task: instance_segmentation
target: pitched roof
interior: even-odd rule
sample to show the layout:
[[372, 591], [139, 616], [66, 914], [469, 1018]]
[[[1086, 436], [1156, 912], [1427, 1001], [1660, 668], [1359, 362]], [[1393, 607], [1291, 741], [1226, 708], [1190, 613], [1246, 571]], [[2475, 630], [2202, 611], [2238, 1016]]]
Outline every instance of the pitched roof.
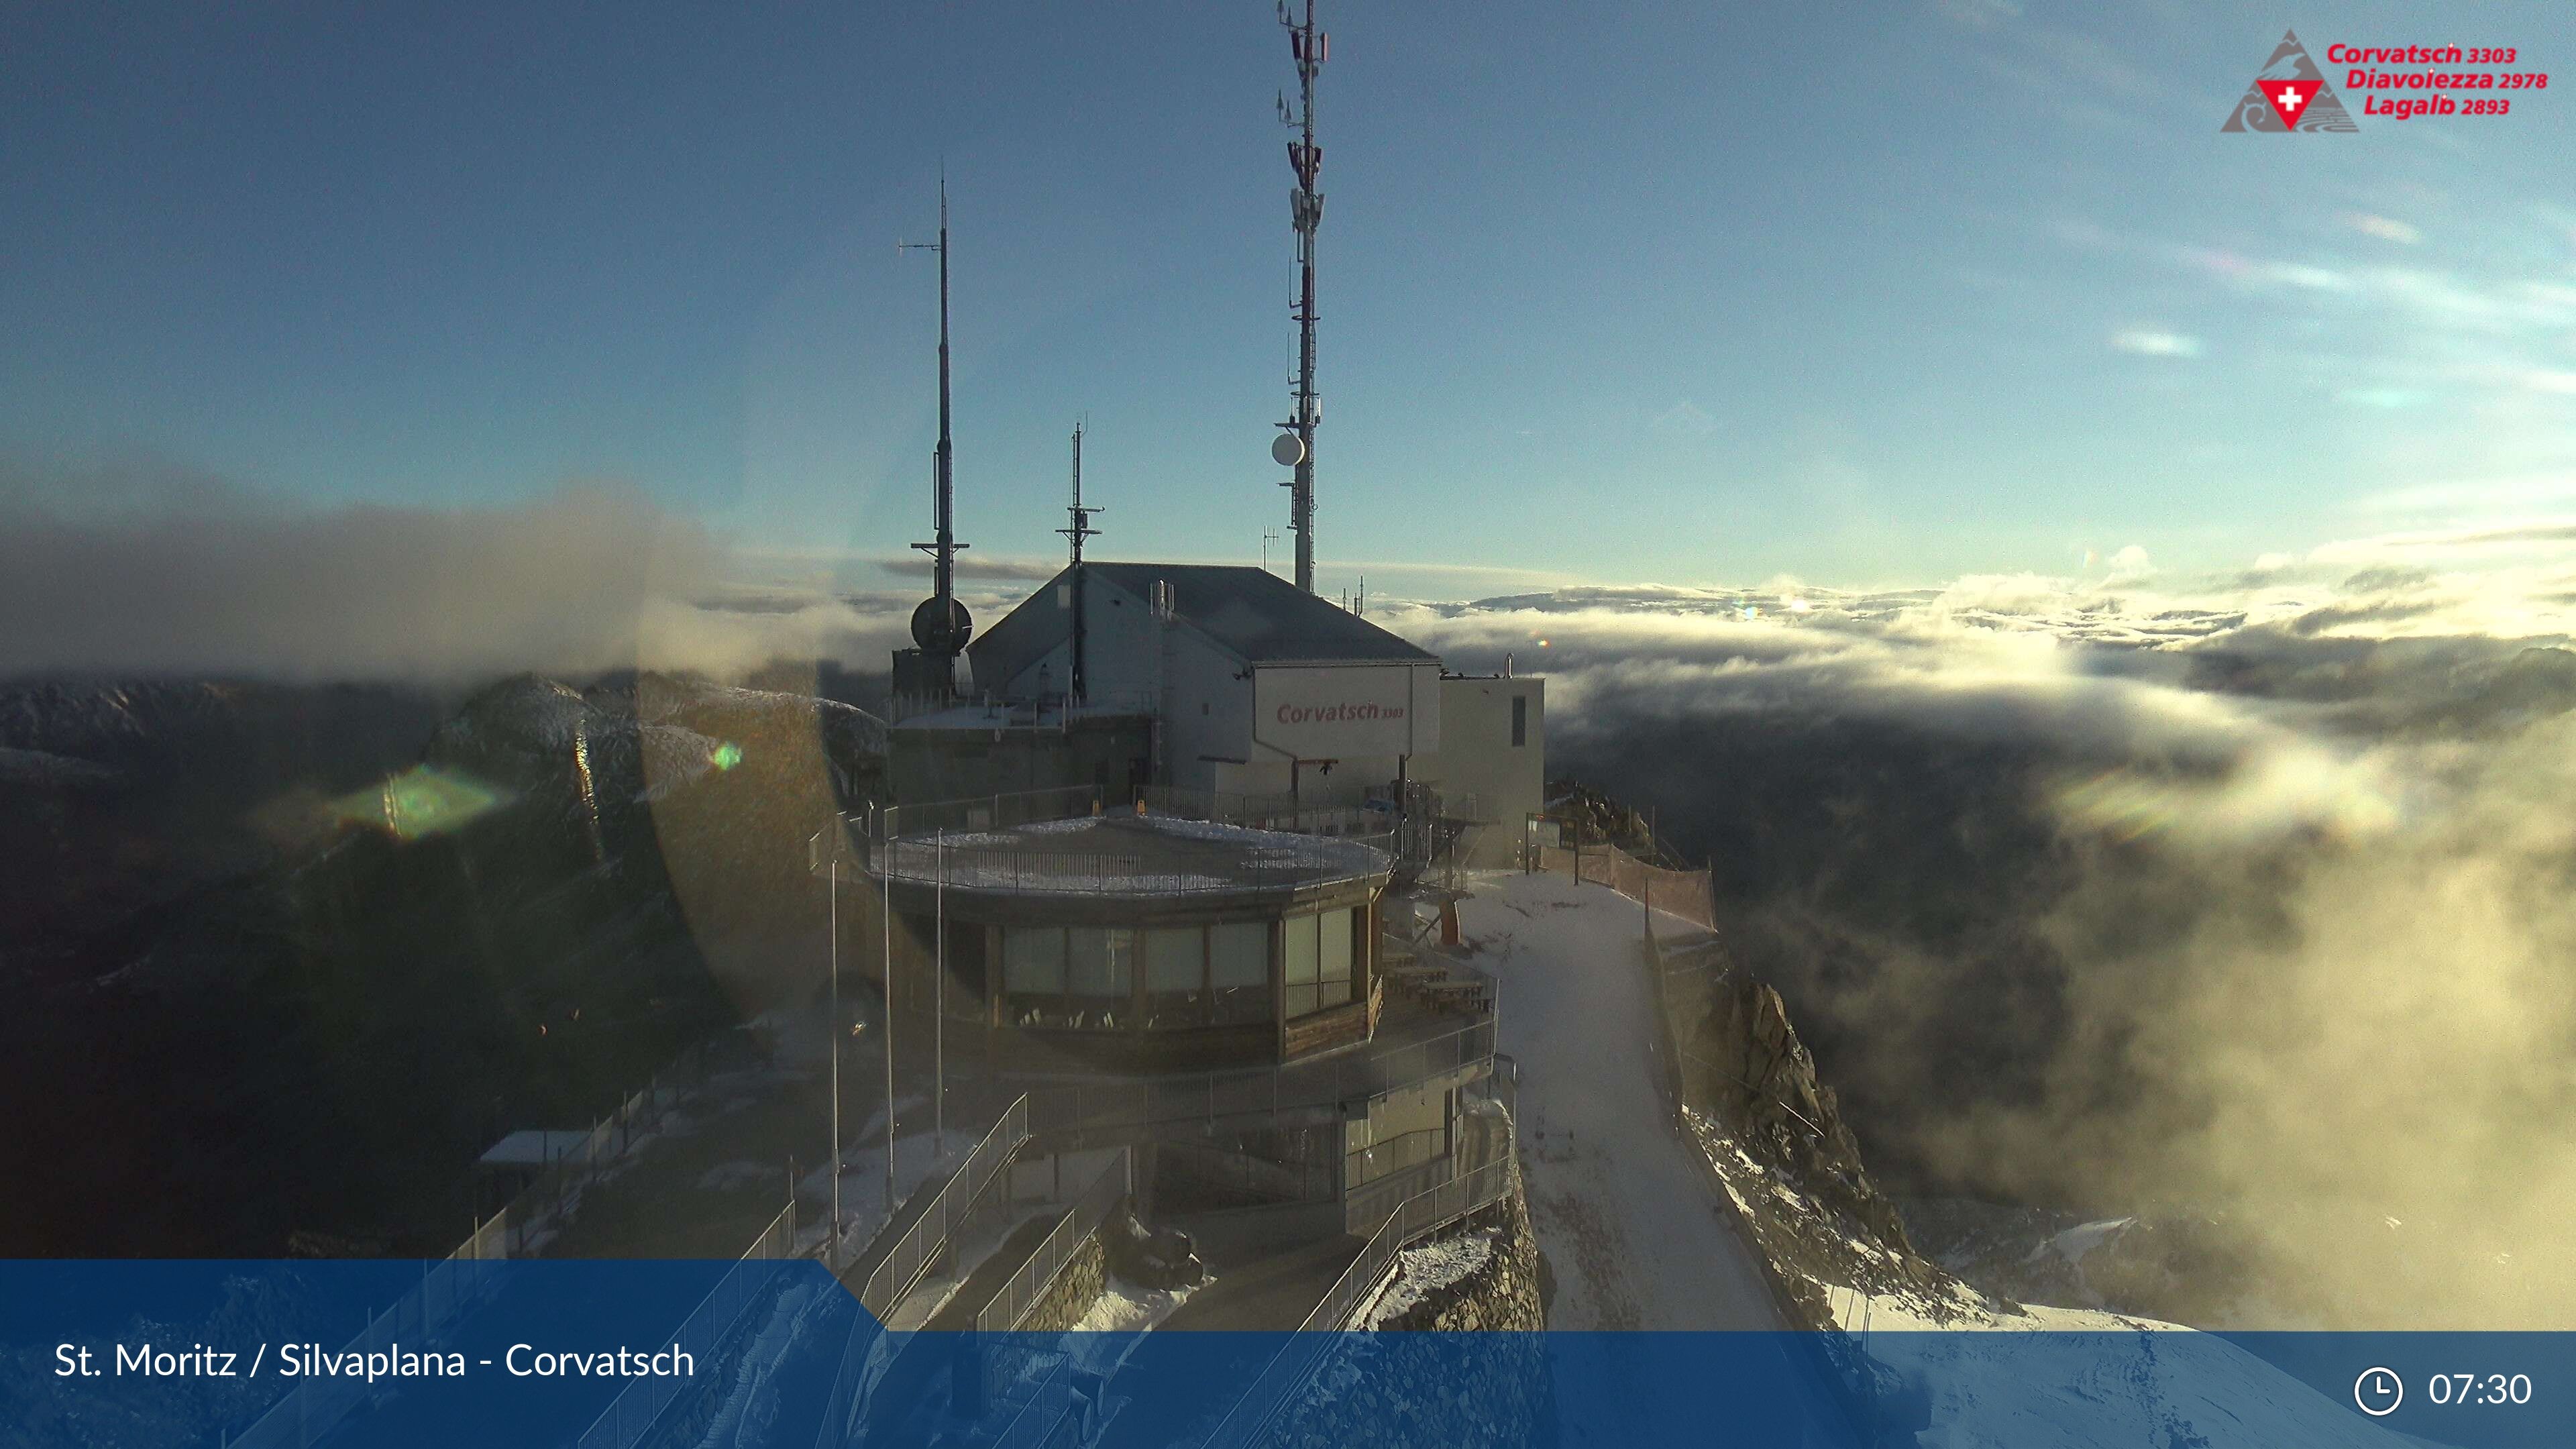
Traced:
[[[1146, 603], [1157, 581], [1173, 586], [1178, 617], [1250, 664], [1299, 661], [1437, 663], [1437, 656], [1320, 597], [1305, 592], [1268, 570], [1251, 566], [1086, 562], [1085, 569], [1098, 579]], [[1062, 571], [969, 646], [971, 656], [987, 645], [997, 660], [1035, 658], [1070, 631], [1069, 614], [1053, 606], [1052, 590], [1067, 577]]]

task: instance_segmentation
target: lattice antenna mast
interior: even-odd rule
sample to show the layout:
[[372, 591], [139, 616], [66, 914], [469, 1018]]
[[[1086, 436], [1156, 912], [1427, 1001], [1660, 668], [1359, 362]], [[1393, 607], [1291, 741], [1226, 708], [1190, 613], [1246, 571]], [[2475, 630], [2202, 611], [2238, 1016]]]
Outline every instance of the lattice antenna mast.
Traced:
[[1299, 359], [1291, 419], [1279, 425], [1295, 437], [1293, 448], [1283, 438], [1273, 451], [1279, 462], [1293, 462], [1290, 528], [1295, 535], [1295, 584], [1304, 591], [1314, 592], [1314, 434], [1321, 415], [1316, 386], [1316, 236], [1324, 200], [1318, 187], [1321, 153], [1315, 142], [1315, 83], [1329, 53], [1329, 37], [1316, 26], [1316, 0], [1302, 0], [1302, 10], [1292, 12], [1289, 0], [1279, 0], [1279, 22], [1288, 29], [1300, 84], [1300, 101], [1293, 112], [1283, 96], [1278, 103], [1281, 120], [1301, 133], [1288, 149], [1297, 184], [1292, 194], [1292, 223], [1298, 239], [1299, 293], [1292, 313], [1299, 326]]
[[1070, 526], [1057, 532], [1069, 539], [1073, 620], [1070, 691], [1074, 703], [1084, 702], [1087, 698], [1084, 581], [1082, 570], [1084, 541], [1101, 533], [1090, 525], [1093, 516], [1107, 510], [1084, 505], [1082, 495], [1082, 447], [1086, 426], [1078, 422], [1072, 434], [1072, 448]]

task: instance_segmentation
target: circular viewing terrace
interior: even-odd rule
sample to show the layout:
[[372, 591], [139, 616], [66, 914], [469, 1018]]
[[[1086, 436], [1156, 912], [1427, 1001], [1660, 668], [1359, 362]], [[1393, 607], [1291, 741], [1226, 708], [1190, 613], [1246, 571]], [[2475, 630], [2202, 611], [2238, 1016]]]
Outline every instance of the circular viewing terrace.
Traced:
[[1073, 818], [915, 832], [923, 807], [890, 838], [862, 838], [863, 869], [891, 907], [892, 993], [902, 1007], [980, 1026], [995, 1066], [1061, 1064], [1067, 1051], [1100, 1067], [1206, 1066], [1291, 1059], [1367, 1040], [1374, 1026], [1379, 897], [1395, 867], [1388, 834], [1305, 834], [1118, 810], [1092, 814], [1088, 804]]
[[889, 875], [901, 886], [944, 886], [945, 890], [1042, 896], [1124, 896], [1142, 898], [1285, 893], [1387, 879], [1392, 867], [1388, 836], [1338, 837], [1280, 832], [1206, 821], [1107, 815], [876, 843], [870, 874]]

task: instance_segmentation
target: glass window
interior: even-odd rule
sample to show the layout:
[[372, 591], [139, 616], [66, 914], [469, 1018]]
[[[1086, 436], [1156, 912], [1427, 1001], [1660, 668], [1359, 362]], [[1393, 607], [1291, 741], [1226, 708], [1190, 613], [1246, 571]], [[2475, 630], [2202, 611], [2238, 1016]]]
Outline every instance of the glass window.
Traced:
[[1061, 928], [1012, 928], [1005, 930], [1005, 990], [1011, 993], [1056, 995], [1064, 993], [1066, 960], [1065, 933]]
[[1147, 991], [1155, 993], [1191, 993], [1203, 989], [1205, 982], [1204, 931], [1197, 927], [1173, 929], [1154, 929], [1145, 933]]
[[1319, 988], [1318, 996], [1319, 1006], [1337, 1005], [1350, 1001], [1352, 994], [1353, 959], [1353, 910], [1343, 909], [1324, 913], [1317, 919], [1320, 931], [1318, 976]]
[[1318, 989], [1314, 984], [1288, 986], [1285, 990], [1285, 1012], [1288, 1017], [1295, 1017], [1310, 1013], [1317, 1009], [1318, 999]]
[[1266, 989], [1269, 983], [1268, 922], [1231, 922], [1217, 925], [1211, 930], [1211, 985], [1219, 989], [1254, 987]]
[[1291, 916], [1284, 923], [1284, 980], [1292, 989], [1313, 984], [1318, 977], [1318, 946], [1317, 917], [1313, 915]]
[[1270, 971], [1270, 924], [1266, 921], [1222, 923], [1210, 931], [1210, 978], [1214, 1002], [1212, 1018], [1221, 1024], [1269, 1021], [1274, 1015]]
[[1511, 747], [1526, 747], [1527, 708], [1528, 699], [1524, 696], [1515, 696], [1511, 702]]
[[1131, 994], [1135, 932], [1127, 929], [1072, 928], [1068, 930], [1067, 990], [1070, 995], [1124, 999]]

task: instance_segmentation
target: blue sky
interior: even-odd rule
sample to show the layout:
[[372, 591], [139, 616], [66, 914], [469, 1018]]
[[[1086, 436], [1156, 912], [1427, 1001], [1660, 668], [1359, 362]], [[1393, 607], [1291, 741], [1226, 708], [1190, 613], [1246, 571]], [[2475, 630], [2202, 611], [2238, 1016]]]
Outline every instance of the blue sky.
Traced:
[[[2362, 533], [2542, 513], [2576, 495], [2575, 25], [2562, 6], [2241, 8], [1955, 1], [1859, 7], [1327, 6], [1321, 556], [1323, 585], [1472, 598], [1543, 579], [1911, 584], [1982, 572], [2072, 572], [2134, 545], [2168, 568], [2219, 568]], [[1115, 557], [1252, 558], [1286, 509], [1266, 452], [1291, 356], [1286, 140], [1271, 111], [1290, 61], [1268, 5], [430, 7], [17, 7], [1, 25], [18, 79], [0, 95], [0, 453], [54, 465], [148, 457], [317, 507], [509, 505], [581, 480], [627, 480], [759, 553], [868, 561], [923, 536], [932, 437], [933, 263], [893, 245], [929, 235], [944, 156], [955, 232], [959, 527], [981, 558], [1053, 557], [1072, 418], [1090, 416], [1089, 472]], [[2221, 136], [2217, 128], [2286, 26], [2308, 42], [2498, 44], [2567, 77], [2501, 117], [2362, 122], [2358, 136]]]

